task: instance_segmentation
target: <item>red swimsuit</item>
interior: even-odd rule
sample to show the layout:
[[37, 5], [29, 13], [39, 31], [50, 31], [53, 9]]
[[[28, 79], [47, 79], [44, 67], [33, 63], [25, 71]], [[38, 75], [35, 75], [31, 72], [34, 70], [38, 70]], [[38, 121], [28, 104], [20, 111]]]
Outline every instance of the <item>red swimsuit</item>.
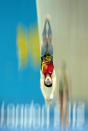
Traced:
[[41, 69], [45, 76], [45, 78], [48, 73], [50, 76], [50, 78], [53, 72], [54, 67], [52, 62], [46, 63], [47, 62], [43, 62], [41, 68]]

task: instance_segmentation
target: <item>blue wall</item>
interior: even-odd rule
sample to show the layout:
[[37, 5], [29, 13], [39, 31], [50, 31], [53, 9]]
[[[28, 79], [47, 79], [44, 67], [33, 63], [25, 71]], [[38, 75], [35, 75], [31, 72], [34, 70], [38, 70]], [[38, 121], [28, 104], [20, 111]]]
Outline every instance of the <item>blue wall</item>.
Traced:
[[43, 98], [40, 89], [40, 70], [39, 68], [35, 69], [30, 65], [31, 61], [30, 62], [27, 68], [22, 71], [19, 71], [18, 68], [18, 61], [17, 52], [16, 41], [17, 31], [17, 27], [20, 23], [25, 29], [29, 28], [32, 24], [36, 24], [37, 22], [36, 3], [36, 1], [34, 0], [0, 0], [0, 101], [10, 102], [19, 103], [27, 103], [33, 100], [36, 102], [41, 103], [43, 102]]

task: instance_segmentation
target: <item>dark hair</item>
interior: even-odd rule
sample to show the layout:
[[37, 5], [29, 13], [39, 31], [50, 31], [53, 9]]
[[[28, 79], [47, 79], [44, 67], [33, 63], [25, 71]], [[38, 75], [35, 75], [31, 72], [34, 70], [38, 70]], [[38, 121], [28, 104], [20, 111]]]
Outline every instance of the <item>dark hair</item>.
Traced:
[[48, 87], [52, 87], [52, 83], [49, 85], [46, 84], [44, 80], [44, 85]]

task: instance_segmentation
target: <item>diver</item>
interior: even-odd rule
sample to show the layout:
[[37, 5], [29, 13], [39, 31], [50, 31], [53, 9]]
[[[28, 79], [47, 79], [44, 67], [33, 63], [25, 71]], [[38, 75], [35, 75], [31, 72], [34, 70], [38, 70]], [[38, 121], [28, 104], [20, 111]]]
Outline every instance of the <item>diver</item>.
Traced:
[[45, 20], [43, 31], [42, 35], [43, 39], [42, 37], [41, 52], [41, 69], [40, 73], [41, 71], [40, 82], [40, 86], [44, 97], [46, 101], [50, 102], [51, 104], [52, 102], [52, 101], [54, 98], [54, 94], [56, 86], [56, 76], [54, 68], [53, 57], [53, 52], [52, 37], [52, 32], [50, 23], [48, 15]]

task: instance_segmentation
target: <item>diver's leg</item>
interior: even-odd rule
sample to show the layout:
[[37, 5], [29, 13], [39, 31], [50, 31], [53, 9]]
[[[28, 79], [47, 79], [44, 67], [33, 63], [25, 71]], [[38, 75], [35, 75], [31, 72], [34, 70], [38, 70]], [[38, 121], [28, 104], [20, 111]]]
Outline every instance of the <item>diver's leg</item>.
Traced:
[[48, 43], [51, 43], [52, 41], [52, 32], [50, 22], [48, 19]]
[[45, 53], [47, 50], [47, 29], [46, 28], [47, 24], [47, 20], [46, 18], [43, 29], [42, 36], [43, 40], [42, 38], [41, 51], [41, 57], [45, 55]]
[[48, 23], [47, 18], [45, 21], [43, 30], [42, 35], [43, 39], [43, 43], [46, 43], [47, 39], [47, 30], [46, 25], [47, 27], [47, 21]]
[[[42, 34], [43, 38], [43, 42], [41, 48], [43, 49], [40, 49], [44, 51], [42, 51], [43, 53], [41, 54], [44, 54], [44, 52], [48, 52], [52, 57], [53, 55], [53, 46], [51, 42], [52, 38], [52, 32], [50, 24], [50, 21], [47, 19], [46, 18], [44, 25], [43, 31]], [[48, 25], [48, 29], [47, 31], [47, 27]], [[53, 61], [53, 60], [52, 59], [52, 61]]]
[[[53, 56], [53, 51], [52, 38], [52, 32], [50, 22], [51, 21], [47, 20], [48, 22], [47, 21], [48, 27], [48, 51], [51, 56]], [[52, 59], [52, 61], [53, 61], [53, 60]]]

